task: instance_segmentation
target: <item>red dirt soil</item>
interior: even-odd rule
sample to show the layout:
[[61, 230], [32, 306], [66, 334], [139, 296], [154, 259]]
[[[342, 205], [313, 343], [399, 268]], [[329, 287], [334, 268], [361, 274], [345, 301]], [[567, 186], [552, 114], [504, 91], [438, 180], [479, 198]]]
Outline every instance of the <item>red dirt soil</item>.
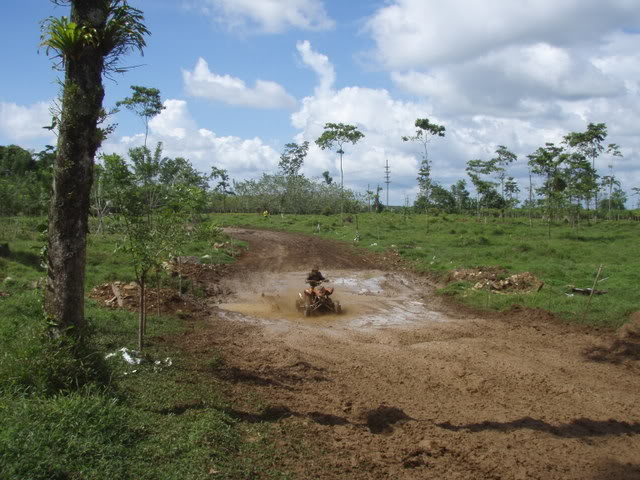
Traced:
[[[332, 318], [278, 320], [227, 314], [216, 306], [219, 299], [211, 298], [208, 325], [180, 338], [181, 347], [206, 359], [215, 353], [223, 359], [215, 375], [224, 381], [239, 419], [271, 422], [279, 435], [280, 454], [276, 466], [301, 479], [528, 479], [623, 480], [640, 479], [640, 359], [636, 342], [583, 327], [563, 324], [545, 312], [515, 308], [509, 313], [478, 314], [444, 303], [425, 279], [403, 271], [423, 301], [445, 321], [417, 315], [408, 324], [367, 328]], [[329, 278], [334, 270], [362, 272], [373, 269], [398, 268], [398, 259], [375, 256], [345, 245], [307, 236], [264, 231], [233, 229], [228, 233], [251, 244], [248, 251], [224, 273], [223, 291], [240, 291], [253, 278], [307, 270], [316, 262]]]

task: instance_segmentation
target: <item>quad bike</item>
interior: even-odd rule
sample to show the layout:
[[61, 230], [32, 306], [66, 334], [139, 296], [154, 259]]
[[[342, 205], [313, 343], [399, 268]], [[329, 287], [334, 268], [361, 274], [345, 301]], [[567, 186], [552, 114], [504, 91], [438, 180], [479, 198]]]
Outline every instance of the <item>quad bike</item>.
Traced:
[[[298, 294], [299, 297], [296, 301], [296, 309], [302, 312], [305, 317], [321, 313], [332, 313], [339, 314], [343, 311], [339, 301], [333, 301], [330, 297], [334, 290], [332, 287], [327, 288], [321, 285], [317, 286], [311, 286]], [[320, 284], [323, 282], [315, 282]]]

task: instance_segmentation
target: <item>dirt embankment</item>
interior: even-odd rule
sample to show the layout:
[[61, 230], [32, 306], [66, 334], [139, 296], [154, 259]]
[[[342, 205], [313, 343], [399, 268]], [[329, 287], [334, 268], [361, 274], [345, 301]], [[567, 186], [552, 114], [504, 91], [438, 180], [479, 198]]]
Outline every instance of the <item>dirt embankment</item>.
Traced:
[[[576, 326], [564, 325], [543, 312], [516, 310], [507, 314], [477, 315], [442, 304], [427, 283], [405, 271], [384, 271], [384, 261], [346, 246], [301, 235], [234, 229], [228, 233], [250, 243], [250, 248], [225, 275], [220, 287], [233, 295], [211, 300], [210, 328], [183, 338], [184, 347], [204, 356], [215, 350], [224, 360], [215, 375], [227, 381], [241, 420], [272, 422], [282, 432], [280, 465], [302, 479], [566, 479], [621, 480], [640, 479], [640, 368], [636, 351], [617, 348], [613, 338]], [[294, 308], [295, 293], [303, 286], [304, 272], [316, 262], [331, 280], [346, 314], [305, 319]]]

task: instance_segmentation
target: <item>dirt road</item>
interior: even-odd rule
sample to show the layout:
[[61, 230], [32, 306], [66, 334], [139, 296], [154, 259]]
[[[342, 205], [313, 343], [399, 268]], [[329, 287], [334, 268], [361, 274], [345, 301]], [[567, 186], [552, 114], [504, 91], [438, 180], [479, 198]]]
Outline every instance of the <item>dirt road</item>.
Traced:
[[[236, 414], [251, 421], [271, 421], [280, 432], [283, 455], [275, 461], [302, 479], [540, 479], [621, 480], [640, 479], [640, 367], [636, 359], [615, 354], [609, 335], [557, 322], [543, 312], [521, 311], [481, 316], [442, 303], [425, 280], [400, 269], [385, 270], [385, 265], [394, 260], [371, 256], [342, 245], [315, 238], [289, 234], [235, 229], [230, 234], [251, 244], [224, 282], [235, 295], [214, 309], [210, 332], [191, 339], [189, 347], [203, 351], [213, 347], [222, 353], [223, 363], [217, 374], [230, 382], [230, 394], [244, 410]], [[295, 293], [302, 286], [305, 271], [315, 262], [332, 281], [346, 314], [305, 319], [294, 308]]]

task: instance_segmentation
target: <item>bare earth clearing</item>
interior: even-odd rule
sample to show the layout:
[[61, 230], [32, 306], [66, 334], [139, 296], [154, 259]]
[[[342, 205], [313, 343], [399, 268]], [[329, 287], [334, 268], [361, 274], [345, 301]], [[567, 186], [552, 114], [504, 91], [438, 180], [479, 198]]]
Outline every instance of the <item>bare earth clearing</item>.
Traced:
[[[226, 274], [217, 290], [232, 293], [216, 300], [206, 329], [181, 338], [182, 347], [207, 359], [216, 350], [223, 358], [215, 374], [229, 383], [229, 394], [242, 411], [234, 412], [247, 421], [273, 421], [284, 455], [274, 460], [276, 466], [293, 472], [297, 478], [408, 479], [640, 479], [640, 366], [637, 357], [613, 346], [613, 336], [577, 326], [564, 325], [545, 313], [514, 309], [510, 313], [480, 315], [449, 305], [436, 296], [426, 281], [398, 267], [397, 259], [378, 257], [317, 238], [274, 232], [231, 229], [231, 236], [250, 242], [250, 248]], [[304, 275], [315, 262], [330, 280], [346, 312], [342, 315], [305, 318], [293, 308], [296, 294], [304, 285]]]

